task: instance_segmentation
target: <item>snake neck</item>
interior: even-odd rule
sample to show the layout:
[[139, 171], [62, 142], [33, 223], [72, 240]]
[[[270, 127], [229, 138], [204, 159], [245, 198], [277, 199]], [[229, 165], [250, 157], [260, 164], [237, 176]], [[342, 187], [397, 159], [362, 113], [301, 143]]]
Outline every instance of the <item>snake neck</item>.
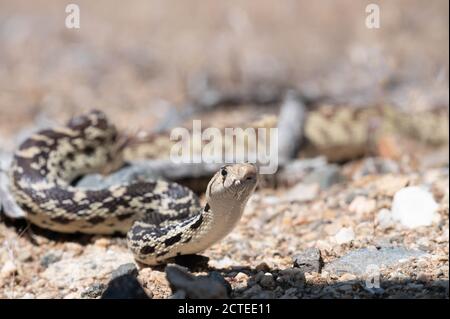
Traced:
[[242, 215], [248, 199], [242, 200], [236, 199], [235, 201], [231, 201], [209, 200], [205, 206], [201, 213], [202, 227], [198, 233], [201, 234], [199, 239], [193, 247], [191, 253], [196, 253], [209, 247], [226, 236], [236, 226]]

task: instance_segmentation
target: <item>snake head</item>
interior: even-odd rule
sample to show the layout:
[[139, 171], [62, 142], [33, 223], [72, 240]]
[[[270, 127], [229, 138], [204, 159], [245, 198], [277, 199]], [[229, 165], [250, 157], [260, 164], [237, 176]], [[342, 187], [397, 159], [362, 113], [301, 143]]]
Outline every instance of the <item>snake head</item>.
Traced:
[[258, 181], [258, 173], [257, 168], [254, 164], [246, 163], [241, 164], [225, 165], [214, 175], [209, 184], [207, 190], [208, 203], [212, 203], [217, 199], [220, 201], [240, 201], [245, 202], [254, 190]]

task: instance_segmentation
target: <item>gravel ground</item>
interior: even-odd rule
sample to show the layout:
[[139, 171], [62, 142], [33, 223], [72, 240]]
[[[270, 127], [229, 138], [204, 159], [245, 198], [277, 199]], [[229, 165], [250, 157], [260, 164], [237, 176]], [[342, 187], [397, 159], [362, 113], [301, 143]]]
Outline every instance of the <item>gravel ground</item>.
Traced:
[[[449, 185], [448, 168], [429, 170], [423, 173], [368, 175], [353, 181], [349, 175], [346, 181], [318, 191], [309, 200], [292, 201], [287, 194], [296, 188], [274, 190], [262, 189], [253, 195], [238, 226], [229, 236], [203, 253], [209, 260], [207, 265], [189, 265], [193, 275], [205, 275], [216, 271], [233, 287], [229, 297], [237, 298], [448, 298], [449, 260], [449, 212], [448, 207]], [[128, 251], [124, 239], [81, 235], [64, 236], [16, 223], [7, 222], [0, 224], [0, 234], [3, 245], [0, 250], [0, 296], [8, 298], [83, 298], [98, 297], [111, 279], [111, 273], [121, 265], [134, 262]], [[391, 208], [394, 194], [407, 185], [420, 185], [429, 188], [438, 204], [437, 214], [431, 225], [409, 229], [399, 222], [385, 217]], [[154, 298], [166, 298], [173, 295], [163, 267], [153, 268], [140, 266], [137, 278], [148, 295]], [[376, 265], [375, 272], [360, 268], [368, 258], [372, 258], [371, 265]], [[346, 164], [342, 171], [354, 171], [351, 166], [363, 167], [360, 162]], [[373, 283], [379, 282], [379, 288], [368, 289], [367, 280]], [[340, 259], [352, 252], [346, 259]]]

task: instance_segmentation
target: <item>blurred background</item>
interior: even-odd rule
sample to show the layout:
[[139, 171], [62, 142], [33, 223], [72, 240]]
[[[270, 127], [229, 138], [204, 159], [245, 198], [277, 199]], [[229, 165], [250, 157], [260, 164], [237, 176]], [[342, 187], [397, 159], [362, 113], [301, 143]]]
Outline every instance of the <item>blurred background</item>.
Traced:
[[448, 1], [376, 1], [380, 8], [381, 24], [379, 29], [368, 29], [365, 24], [368, 1], [259, 1], [233, 1], [221, 2], [199, 1], [135, 1], [125, 4], [120, 1], [76, 1], [80, 8], [81, 29], [65, 28], [65, 8], [69, 1], [0, 1], [0, 144], [9, 151], [17, 143], [14, 138], [21, 129], [45, 126], [92, 108], [104, 110], [120, 128], [142, 129], [149, 132], [167, 129], [195, 113], [182, 111], [188, 107], [195, 110], [196, 118], [207, 118], [217, 127], [220, 120], [231, 126], [257, 119], [263, 114], [277, 114], [287, 88], [294, 90], [310, 108], [366, 108], [383, 105], [392, 106], [409, 114], [439, 111], [427, 123], [427, 131], [413, 132], [412, 137], [427, 142], [431, 135], [436, 135], [438, 144], [448, 144], [448, 40], [449, 32]]

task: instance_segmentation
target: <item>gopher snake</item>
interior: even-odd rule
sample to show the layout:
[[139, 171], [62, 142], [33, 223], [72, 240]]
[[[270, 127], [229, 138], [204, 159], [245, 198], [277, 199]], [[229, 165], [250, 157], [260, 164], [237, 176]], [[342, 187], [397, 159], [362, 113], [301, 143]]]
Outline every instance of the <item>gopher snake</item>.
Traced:
[[100, 170], [106, 166], [115, 167], [122, 162], [121, 152], [123, 145], [114, 126], [110, 124], [104, 114], [98, 111], [93, 111], [88, 114], [73, 118], [66, 126], [41, 131], [33, 135], [23, 142], [15, 154], [11, 169], [12, 191], [17, 202], [28, 214], [28, 219], [37, 226], [59, 232], [70, 233], [77, 232], [95, 234], [127, 233], [128, 246], [138, 261], [151, 265], [161, 263], [174, 256], [200, 252], [219, 240], [230, 232], [239, 220], [248, 199], [256, 186], [258, 177], [256, 167], [251, 164], [224, 165], [214, 176], [209, 183], [206, 192], [207, 204], [202, 208], [197, 197], [191, 190], [175, 183], [159, 180], [148, 182], [138, 181], [98, 190], [83, 189], [72, 186], [71, 182], [81, 175]]

